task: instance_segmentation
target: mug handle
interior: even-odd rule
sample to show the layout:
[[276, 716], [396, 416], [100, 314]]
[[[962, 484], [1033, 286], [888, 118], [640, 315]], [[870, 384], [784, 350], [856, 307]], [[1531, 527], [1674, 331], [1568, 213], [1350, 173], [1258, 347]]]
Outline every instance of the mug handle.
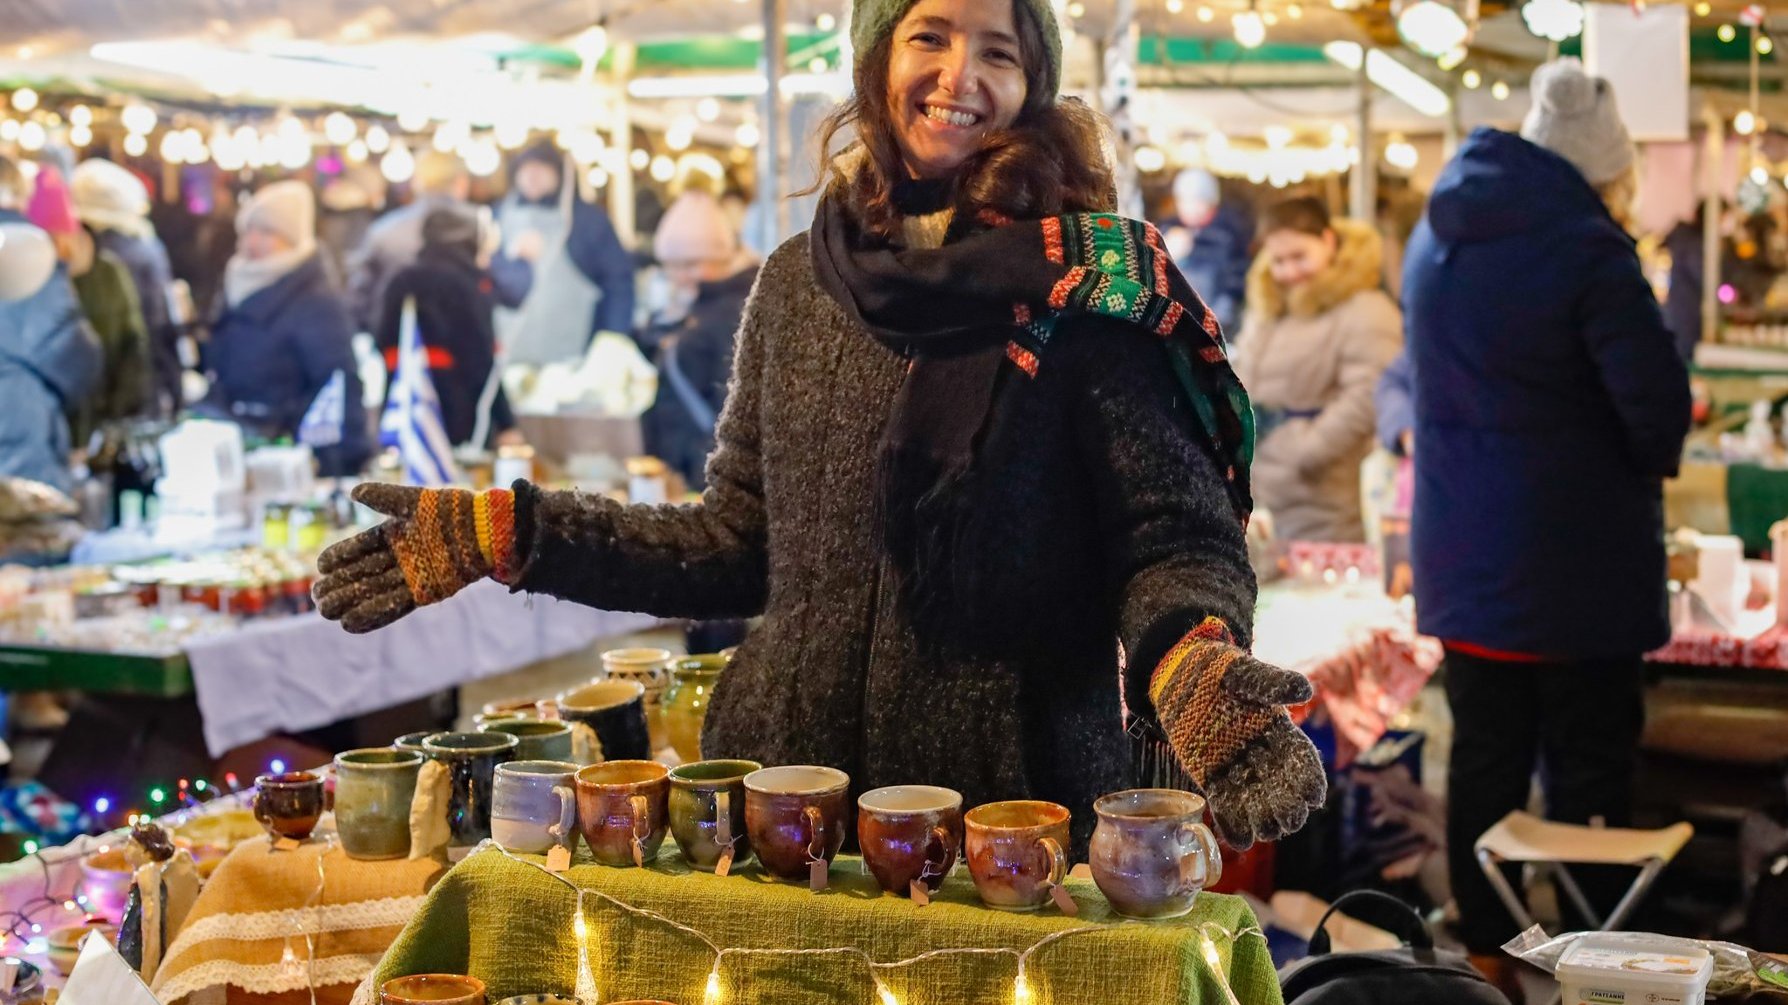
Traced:
[[[1221, 880], [1223, 869], [1221, 853], [1217, 840], [1211, 830], [1200, 821], [1184, 825], [1181, 830], [1180, 840], [1182, 851], [1182, 888], [1201, 891], [1214, 885]], [[1186, 878], [1186, 863], [1197, 863], [1197, 877], [1194, 881]]]
[[808, 855], [810, 861], [824, 861], [824, 853], [827, 847], [826, 826], [822, 812], [817, 806], [809, 805], [803, 810], [809, 831]]
[[1049, 876], [1047, 887], [1061, 886], [1065, 881], [1067, 870], [1067, 858], [1060, 843], [1052, 837], [1043, 837], [1038, 840], [1038, 844], [1047, 858], [1049, 866]]
[[[941, 825], [933, 828], [928, 838], [924, 865], [922, 871], [921, 878], [935, 876], [940, 877], [947, 876], [955, 864], [958, 852], [949, 830]], [[934, 847], [938, 853], [933, 853]]]
[[573, 790], [564, 786], [555, 786], [552, 790], [560, 805], [558, 822], [548, 830], [555, 835], [558, 843], [569, 849], [575, 837], [576, 809], [576, 797]]
[[715, 793], [715, 836], [714, 840], [717, 847], [730, 848], [734, 842], [732, 830], [730, 807], [730, 792], [723, 789]]

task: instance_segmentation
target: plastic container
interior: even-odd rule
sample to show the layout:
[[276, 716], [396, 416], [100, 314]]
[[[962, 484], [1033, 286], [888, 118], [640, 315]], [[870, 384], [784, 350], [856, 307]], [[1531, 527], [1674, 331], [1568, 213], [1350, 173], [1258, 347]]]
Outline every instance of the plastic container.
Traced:
[[1555, 975], [1562, 988], [1562, 1005], [1703, 1005], [1713, 966], [1712, 954], [1681, 940], [1617, 934], [1613, 937], [1588, 936], [1573, 944], [1559, 961]]

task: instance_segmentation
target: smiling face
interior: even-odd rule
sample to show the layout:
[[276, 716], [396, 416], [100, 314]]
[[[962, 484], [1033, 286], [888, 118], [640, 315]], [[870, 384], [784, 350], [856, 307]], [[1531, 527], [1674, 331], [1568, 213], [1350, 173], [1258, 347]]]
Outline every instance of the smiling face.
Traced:
[[1328, 267], [1333, 262], [1338, 242], [1334, 231], [1326, 230], [1319, 236], [1288, 228], [1282, 228], [1270, 232], [1263, 241], [1263, 250], [1269, 257], [1272, 278], [1282, 286], [1288, 288], [1304, 283]]
[[915, 178], [946, 178], [978, 150], [987, 134], [1011, 127], [1023, 109], [1028, 89], [1011, 0], [918, 0], [897, 25], [893, 34], [888, 67], [888, 102], [893, 131], [909, 174]]

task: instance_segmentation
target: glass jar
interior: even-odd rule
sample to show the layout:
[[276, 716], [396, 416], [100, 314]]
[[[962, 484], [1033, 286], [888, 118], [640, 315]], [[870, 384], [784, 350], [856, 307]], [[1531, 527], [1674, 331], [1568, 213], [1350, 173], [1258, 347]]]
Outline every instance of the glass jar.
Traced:
[[670, 686], [663, 701], [663, 717], [670, 744], [686, 763], [701, 759], [700, 739], [702, 728], [716, 683], [727, 662], [725, 656], [714, 654], [680, 658], [672, 664]]

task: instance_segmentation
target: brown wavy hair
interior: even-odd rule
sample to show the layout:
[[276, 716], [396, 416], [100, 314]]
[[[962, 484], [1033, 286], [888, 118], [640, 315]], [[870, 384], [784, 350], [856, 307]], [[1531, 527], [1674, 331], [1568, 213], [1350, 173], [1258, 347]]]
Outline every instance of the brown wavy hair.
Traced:
[[[988, 212], [1012, 219], [1034, 219], [1066, 213], [1115, 211], [1115, 178], [1107, 159], [1107, 123], [1101, 115], [1076, 98], [1056, 99], [1044, 69], [1049, 56], [1042, 29], [1028, 3], [1012, 4], [1027, 88], [1025, 102], [1011, 127], [990, 133], [954, 176], [952, 199], [958, 218], [976, 219]], [[820, 133], [821, 180], [803, 195], [827, 185], [851, 201], [866, 231], [888, 239], [898, 235], [900, 224], [893, 196], [895, 186], [909, 177], [895, 134], [889, 98], [889, 69], [894, 35], [891, 31], [860, 57], [853, 75], [854, 94], [827, 118]], [[834, 155], [833, 142], [845, 131], [854, 131], [861, 159]]]

